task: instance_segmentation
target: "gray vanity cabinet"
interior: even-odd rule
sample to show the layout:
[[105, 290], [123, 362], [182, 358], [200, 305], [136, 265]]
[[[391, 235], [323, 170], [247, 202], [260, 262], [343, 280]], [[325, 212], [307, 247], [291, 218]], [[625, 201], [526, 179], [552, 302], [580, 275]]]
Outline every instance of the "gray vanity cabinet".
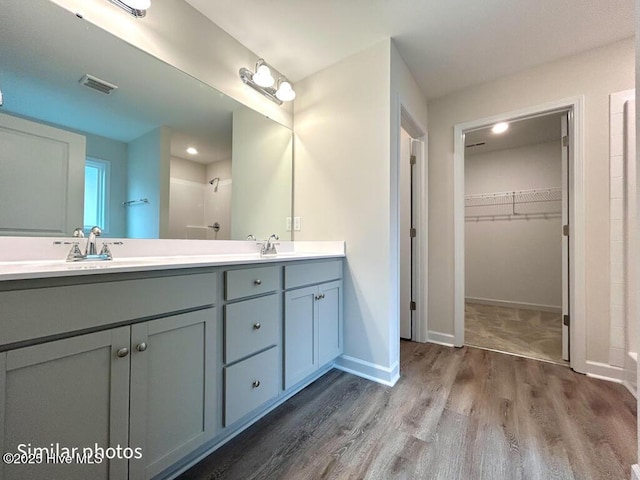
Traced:
[[215, 308], [206, 309], [133, 325], [131, 329], [131, 379], [130, 446], [143, 448], [143, 459], [130, 462], [130, 479], [150, 478], [175, 463], [214, 436], [216, 425], [217, 400], [214, 371], [215, 367]]
[[[0, 393], [2, 397], [0, 417], [2, 452], [18, 453], [18, 444], [36, 447], [92, 447], [96, 443], [104, 448], [128, 445], [129, 393], [129, 376], [130, 360], [128, 356], [118, 357], [118, 350], [129, 345], [130, 327], [122, 327], [50, 342], [0, 353]], [[118, 480], [127, 478], [127, 460], [106, 460], [92, 465], [42, 463], [13, 465], [0, 464], [2, 479], [42, 479], [59, 478], [84, 480], [88, 478]]]
[[[284, 345], [285, 389], [290, 388], [313, 373], [331, 362], [343, 352], [343, 309], [342, 261], [332, 261], [285, 266], [285, 287], [290, 289], [285, 294]], [[316, 284], [310, 286], [295, 288], [306, 284]]]

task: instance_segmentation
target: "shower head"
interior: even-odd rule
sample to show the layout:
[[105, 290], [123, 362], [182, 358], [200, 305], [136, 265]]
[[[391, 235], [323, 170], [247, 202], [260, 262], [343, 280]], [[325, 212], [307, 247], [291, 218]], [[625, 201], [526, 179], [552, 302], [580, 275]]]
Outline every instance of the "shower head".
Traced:
[[212, 185], [216, 184], [215, 185], [214, 188], [214, 192], [217, 192], [218, 190], [219, 183], [220, 179], [219, 177], [215, 177], [208, 182]]

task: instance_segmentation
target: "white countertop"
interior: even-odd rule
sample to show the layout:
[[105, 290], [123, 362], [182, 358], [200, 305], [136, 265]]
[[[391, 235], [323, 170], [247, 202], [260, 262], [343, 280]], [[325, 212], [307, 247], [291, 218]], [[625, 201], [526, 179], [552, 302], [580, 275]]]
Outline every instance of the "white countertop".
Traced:
[[[64, 260], [68, 246], [57, 246], [56, 253], [61, 252], [63, 258], [29, 258], [29, 254], [23, 254], [23, 258], [16, 258], [15, 252], [10, 260], [0, 257], [0, 281], [75, 276], [84, 275], [162, 270], [247, 264], [265, 264], [290, 261], [340, 257], [345, 257], [344, 242], [280, 242], [277, 256], [260, 257], [254, 242], [165, 240], [131, 240], [123, 239], [124, 245], [111, 247], [115, 259], [108, 261], [90, 261], [68, 262]], [[41, 247], [49, 246], [58, 239], [37, 240], [26, 239], [32, 248], [41, 242]], [[7, 247], [1, 243], [6, 243], [7, 239], [0, 239], [0, 248]], [[43, 256], [42, 250], [36, 250], [38, 256]], [[25, 239], [17, 239], [24, 243]]]

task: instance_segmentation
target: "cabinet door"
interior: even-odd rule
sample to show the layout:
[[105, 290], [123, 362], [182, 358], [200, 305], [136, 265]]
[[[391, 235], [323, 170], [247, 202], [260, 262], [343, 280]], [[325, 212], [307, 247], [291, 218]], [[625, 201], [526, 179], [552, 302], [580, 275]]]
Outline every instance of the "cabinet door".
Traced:
[[[126, 448], [128, 443], [129, 373], [129, 350], [121, 352], [122, 357], [118, 356], [118, 349], [129, 348], [130, 336], [129, 326], [13, 350], [0, 354], [0, 440], [2, 453], [16, 453], [20, 444], [30, 447], [61, 448], [92, 448], [96, 445], [101, 448]], [[0, 478], [6, 479], [100, 479], [120, 480], [127, 477], [127, 461], [106, 459], [98, 464], [94, 459], [94, 464], [64, 463], [13, 465], [0, 464]]]
[[289, 388], [316, 370], [318, 365], [318, 357], [315, 326], [317, 286], [285, 292], [285, 336], [284, 340], [285, 350], [285, 389]]
[[168, 467], [214, 436], [216, 404], [215, 385], [215, 308], [201, 310], [133, 325], [131, 335], [131, 398], [130, 447], [142, 447], [143, 459], [130, 461], [130, 479], [149, 478]]
[[330, 283], [322, 284], [318, 287], [320, 300], [317, 302], [318, 310], [318, 338], [319, 368], [332, 361], [342, 353], [343, 349], [343, 325], [342, 302], [342, 281], [336, 281]]

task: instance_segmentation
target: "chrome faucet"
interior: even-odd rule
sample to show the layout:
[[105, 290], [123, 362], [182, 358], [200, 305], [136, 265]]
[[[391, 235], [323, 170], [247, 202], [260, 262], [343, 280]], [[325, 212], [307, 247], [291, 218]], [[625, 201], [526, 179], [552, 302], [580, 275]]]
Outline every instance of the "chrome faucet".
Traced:
[[98, 226], [94, 226], [90, 231], [85, 250], [85, 257], [88, 257], [90, 255], [97, 255], [96, 238], [102, 234], [102, 230]]
[[272, 234], [261, 246], [260, 254], [263, 256], [276, 255], [277, 253], [276, 247], [276, 243], [272, 242], [272, 240], [279, 240], [278, 235]]
[[[53, 244], [61, 244], [72, 245], [71, 249], [68, 253], [66, 261], [73, 262], [88, 260], [112, 260], [113, 256], [109, 248], [109, 244], [120, 245], [124, 243], [119, 241], [113, 242], [104, 242], [99, 253], [97, 253], [97, 248], [96, 244], [98, 236], [101, 236], [102, 231], [98, 226], [94, 226], [91, 230], [86, 244], [84, 254], [81, 250], [77, 241], [67, 242], [69, 241], [57, 241]], [[82, 228], [76, 228], [73, 233], [73, 238], [84, 238], [84, 234]]]

